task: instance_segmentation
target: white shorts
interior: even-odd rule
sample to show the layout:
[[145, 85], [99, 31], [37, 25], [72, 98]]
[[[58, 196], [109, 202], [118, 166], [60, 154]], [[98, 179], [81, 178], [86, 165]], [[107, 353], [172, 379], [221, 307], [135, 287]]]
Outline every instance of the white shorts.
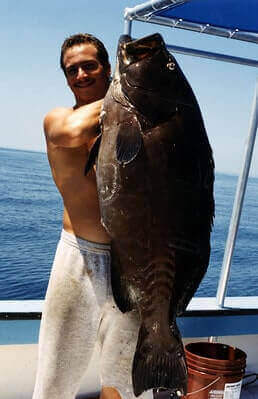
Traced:
[[[36, 381], [33, 399], [74, 399], [93, 353], [95, 345], [99, 345], [101, 354], [100, 365], [101, 386], [116, 388], [123, 399], [135, 398], [133, 393], [131, 375], [132, 363], [138, 335], [139, 325], [139, 318], [137, 312], [121, 313], [115, 304], [112, 296], [110, 278], [110, 246], [105, 244], [93, 243], [79, 238], [63, 230], [57, 249], [47, 291], [40, 329], [39, 346], [39, 357]], [[152, 390], [142, 394], [140, 398], [152, 398]]]

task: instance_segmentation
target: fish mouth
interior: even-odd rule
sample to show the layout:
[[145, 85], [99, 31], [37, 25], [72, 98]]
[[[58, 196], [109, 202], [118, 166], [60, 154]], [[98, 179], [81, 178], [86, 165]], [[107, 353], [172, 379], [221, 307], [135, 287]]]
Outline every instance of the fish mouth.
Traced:
[[120, 76], [122, 81], [122, 85], [124, 92], [132, 90], [142, 90], [143, 95], [147, 93], [154, 96], [158, 91], [160, 95], [161, 81], [160, 76], [165, 82], [167, 79], [167, 70], [166, 65], [168, 61], [168, 57], [166, 47], [163, 38], [159, 33], [156, 33], [133, 41], [130, 36], [126, 35], [120, 37], [118, 55]]
[[119, 43], [120, 45], [120, 58], [125, 66], [131, 65], [131, 64], [146, 58], [153, 56], [153, 54], [165, 47], [164, 42], [160, 34], [156, 33], [155, 34], [142, 38], [134, 40], [131, 39], [130, 36], [124, 35], [126, 36], [121, 36]]

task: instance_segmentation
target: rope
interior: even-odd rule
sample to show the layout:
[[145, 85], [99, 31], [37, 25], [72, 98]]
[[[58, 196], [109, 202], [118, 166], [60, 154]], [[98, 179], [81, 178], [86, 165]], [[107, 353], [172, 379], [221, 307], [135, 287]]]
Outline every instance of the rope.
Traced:
[[186, 396], [189, 396], [200, 392], [207, 389], [209, 387], [213, 385], [218, 381], [219, 381], [221, 377], [220, 376], [218, 377], [212, 382], [206, 386], [198, 390], [188, 393], [187, 394]]

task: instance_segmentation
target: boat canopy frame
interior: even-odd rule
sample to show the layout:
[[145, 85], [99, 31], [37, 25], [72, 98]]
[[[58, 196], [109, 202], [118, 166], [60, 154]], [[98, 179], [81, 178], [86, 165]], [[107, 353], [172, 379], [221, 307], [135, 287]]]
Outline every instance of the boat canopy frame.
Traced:
[[[178, 7], [183, 5], [193, 3], [193, 0], [151, 0], [131, 8], [126, 8], [125, 11], [124, 16], [127, 26], [130, 26], [130, 22], [134, 20], [172, 27], [212, 35], [249, 42], [258, 43], [258, 24], [249, 31], [239, 27], [235, 28], [233, 23], [231, 27], [224, 27], [209, 23], [199, 20], [199, 22], [193, 20], [197, 18], [190, 19], [182, 18], [177, 16], [169, 15], [167, 11], [170, 11], [175, 8], [179, 9]], [[250, 4], [253, 0], [249, 0]]]
[[[228, 29], [212, 25], [186, 21], [181, 18], [168, 18], [160, 15], [161, 12], [188, 3], [193, 0], [151, 0], [131, 8], [126, 8], [124, 12], [124, 34], [131, 36], [132, 24], [133, 20], [184, 29], [207, 34], [233, 39], [250, 42], [258, 44], [258, 23], [257, 26], [257, 33], [249, 31], [245, 31], [237, 29]], [[238, 180], [227, 238], [216, 298], [217, 304], [220, 308], [224, 308], [233, 255], [238, 231], [246, 188], [250, 169], [258, 124], [258, 78], [254, 90], [254, 95], [250, 117], [249, 125], [249, 129], [246, 140], [242, 164]], [[233, 56], [229, 55], [170, 45], [166, 43], [168, 50], [172, 52], [205, 58], [213, 59], [219, 61], [234, 63], [254, 67], [258, 67], [258, 60]]]

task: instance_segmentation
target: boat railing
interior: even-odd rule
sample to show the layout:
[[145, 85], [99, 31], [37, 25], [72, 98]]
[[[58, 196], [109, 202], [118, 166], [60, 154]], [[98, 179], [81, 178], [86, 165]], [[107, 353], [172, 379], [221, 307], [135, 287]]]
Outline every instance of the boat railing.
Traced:
[[[229, 297], [225, 299], [224, 307], [222, 308], [217, 304], [216, 297], [208, 297], [202, 298], [194, 296], [183, 315], [177, 318], [178, 325], [184, 338], [207, 337], [212, 337], [240, 335], [256, 335], [258, 330], [258, 297]], [[0, 339], [1, 345], [22, 344], [36, 344], [38, 340], [40, 321], [44, 304], [44, 300], [15, 300], [11, 301], [0, 301]]]

